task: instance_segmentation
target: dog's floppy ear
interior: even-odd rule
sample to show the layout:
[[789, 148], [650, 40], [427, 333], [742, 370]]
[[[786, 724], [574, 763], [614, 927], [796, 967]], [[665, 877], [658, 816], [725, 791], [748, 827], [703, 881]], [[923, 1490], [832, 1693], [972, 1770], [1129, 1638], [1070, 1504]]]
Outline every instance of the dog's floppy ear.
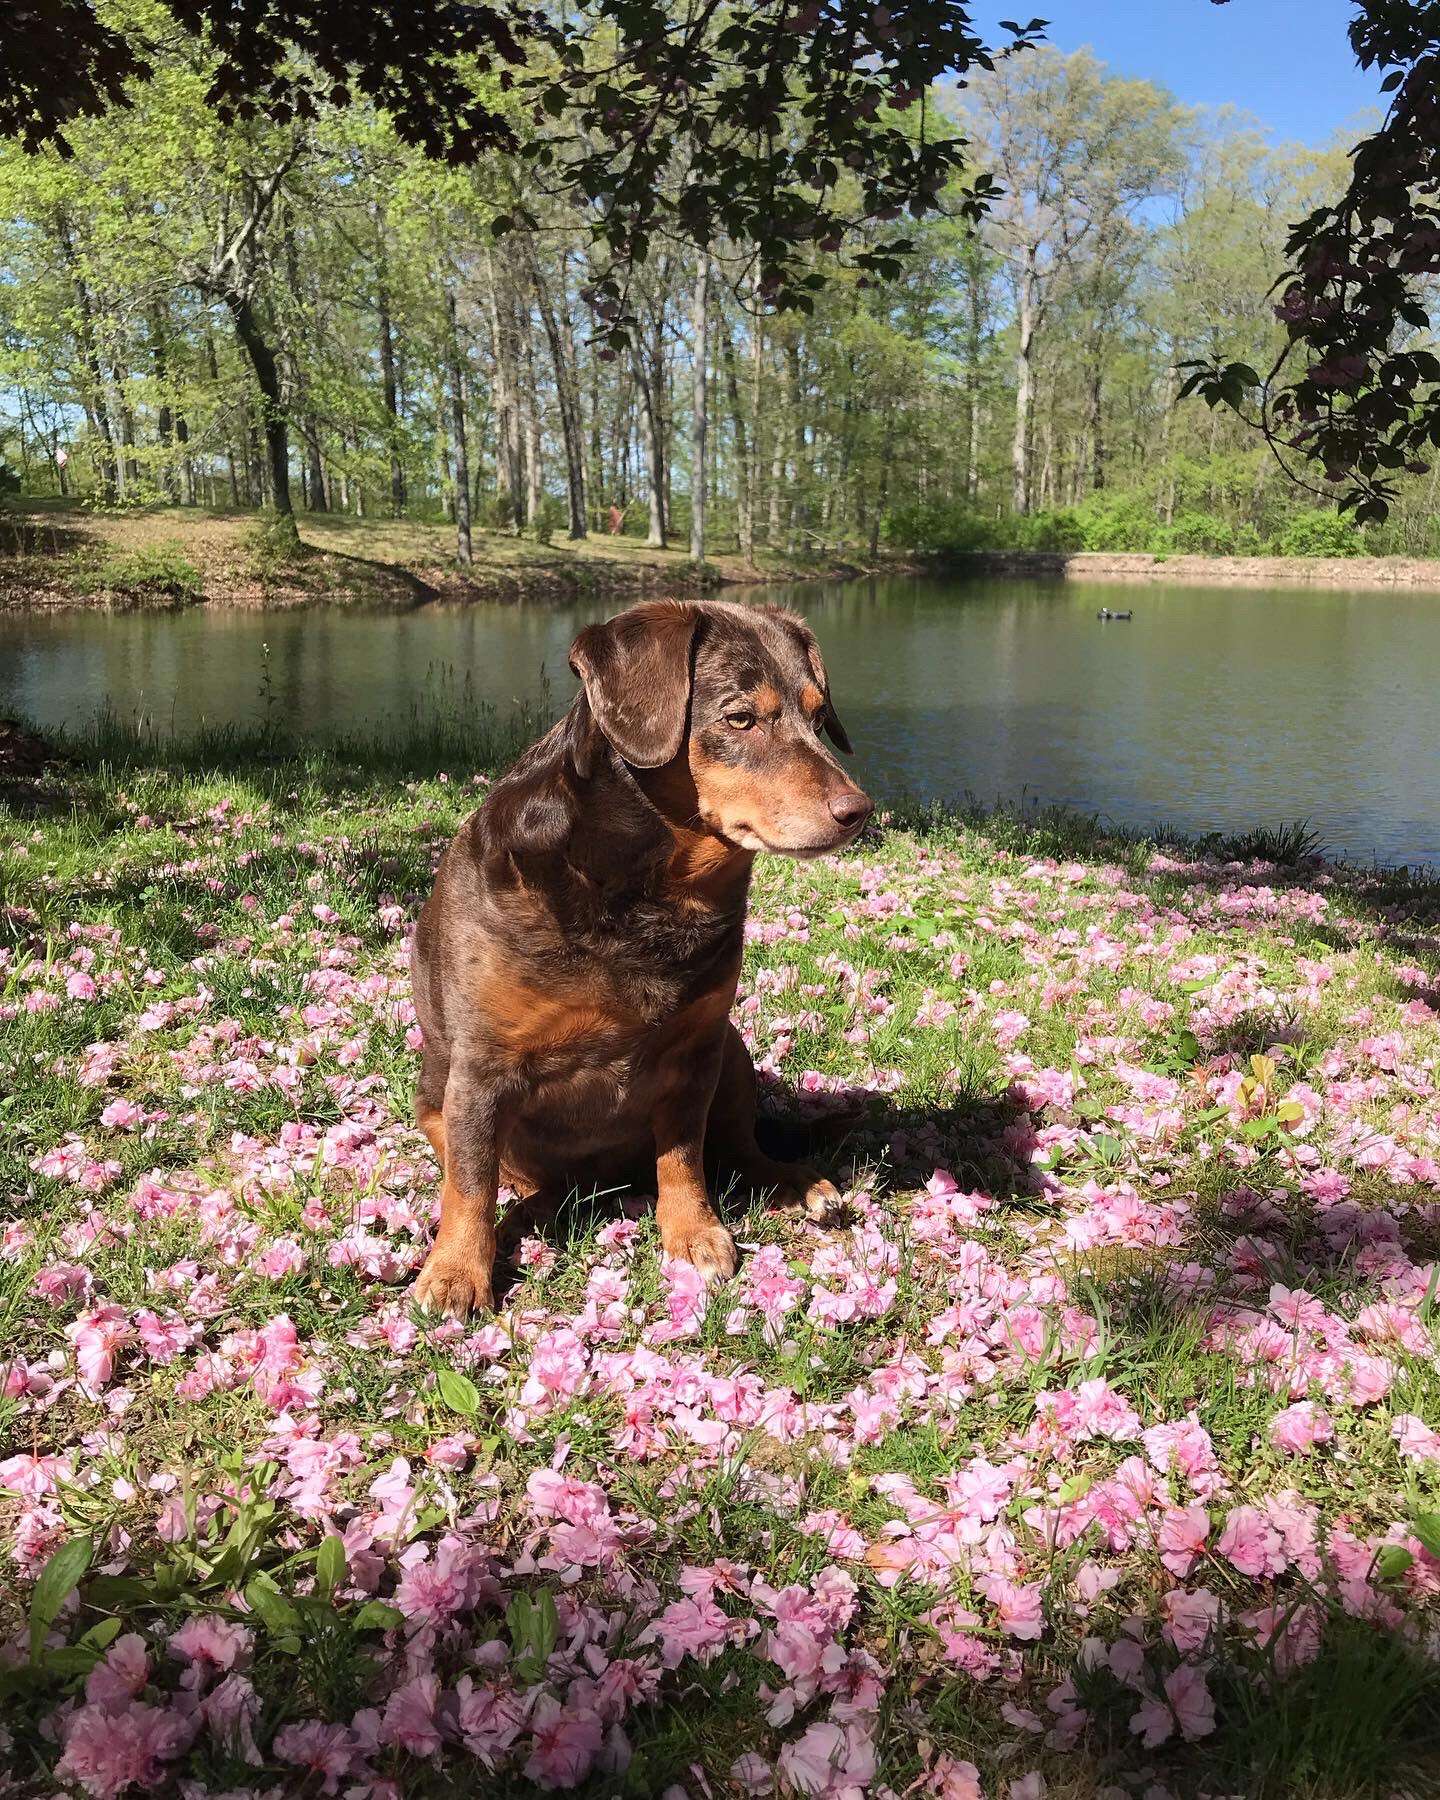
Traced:
[[584, 685], [586, 701], [597, 726], [624, 761], [640, 768], [660, 767], [676, 757], [684, 740], [689, 710], [693, 641], [700, 614], [694, 605], [660, 601], [641, 604], [608, 621], [585, 628], [571, 646], [569, 665]]
[[797, 615], [780, 608], [770, 608], [796, 635], [802, 643], [813, 675], [825, 698], [825, 718], [823, 728], [837, 748], [847, 755], [853, 754], [853, 746], [833, 704], [828, 675], [816, 638], [807, 623]]

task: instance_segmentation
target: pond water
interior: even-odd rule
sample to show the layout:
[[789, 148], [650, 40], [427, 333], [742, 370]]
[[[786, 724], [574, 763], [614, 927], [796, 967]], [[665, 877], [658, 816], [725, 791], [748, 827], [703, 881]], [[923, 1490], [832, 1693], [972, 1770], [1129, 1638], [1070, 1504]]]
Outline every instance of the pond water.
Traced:
[[[1332, 851], [1358, 859], [1440, 866], [1440, 594], [889, 580], [746, 592], [799, 607], [811, 618], [827, 655], [837, 706], [857, 747], [856, 773], [878, 796], [1057, 802], [1130, 826], [1232, 831], [1307, 819]], [[125, 614], [0, 615], [0, 712], [46, 727], [79, 727], [107, 705], [124, 719], [142, 713], [166, 729], [263, 718], [265, 680], [282, 717], [317, 735], [426, 705], [467, 676], [475, 694], [504, 708], [520, 697], [566, 704], [574, 687], [565, 656], [577, 628], [616, 604], [427, 606], [411, 612], [323, 609], [265, 614], [226, 610]], [[1100, 623], [1102, 607], [1134, 610], [1131, 623]]]

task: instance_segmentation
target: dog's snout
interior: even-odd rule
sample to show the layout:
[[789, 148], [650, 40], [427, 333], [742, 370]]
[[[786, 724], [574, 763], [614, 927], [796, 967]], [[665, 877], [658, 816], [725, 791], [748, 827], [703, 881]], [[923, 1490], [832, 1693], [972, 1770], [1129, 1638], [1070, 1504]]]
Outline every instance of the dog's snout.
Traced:
[[856, 788], [850, 788], [830, 797], [829, 808], [832, 815], [841, 826], [849, 829], [858, 827], [868, 818], [873, 809], [873, 803], [866, 794]]

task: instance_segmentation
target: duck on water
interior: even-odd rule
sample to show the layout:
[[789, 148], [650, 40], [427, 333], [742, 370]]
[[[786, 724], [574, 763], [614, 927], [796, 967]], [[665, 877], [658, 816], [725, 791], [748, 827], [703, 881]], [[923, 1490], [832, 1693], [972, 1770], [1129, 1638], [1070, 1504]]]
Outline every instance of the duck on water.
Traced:
[[1107, 608], [1101, 608], [1097, 613], [1097, 619], [1103, 621], [1130, 621], [1133, 617], [1133, 610], [1119, 611], [1113, 611]]

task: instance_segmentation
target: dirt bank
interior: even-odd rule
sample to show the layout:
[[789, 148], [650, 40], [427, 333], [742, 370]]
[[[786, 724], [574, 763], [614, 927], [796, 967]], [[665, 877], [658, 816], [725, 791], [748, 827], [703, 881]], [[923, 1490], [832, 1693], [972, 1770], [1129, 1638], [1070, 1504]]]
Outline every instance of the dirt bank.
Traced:
[[1167, 583], [1192, 586], [1317, 587], [1340, 589], [1440, 589], [1440, 561], [1394, 557], [1312, 558], [1179, 555], [1163, 556], [1148, 553], [1048, 552], [995, 551], [957, 557], [948, 567], [961, 576], [1051, 578], [1100, 583]]
[[269, 609], [322, 604], [373, 604], [407, 607], [438, 601], [452, 603], [542, 601], [695, 593], [728, 586], [848, 579], [868, 574], [920, 572], [914, 560], [883, 558], [875, 566], [833, 555], [812, 559], [761, 555], [754, 564], [722, 551], [697, 566], [682, 548], [657, 549], [635, 538], [596, 535], [580, 542], [542, 543], [497, 532], [475, 531], [473, 564], [462, 569], [454, 560], [454, 528], [424, 521], [362, 521], [330, 514], [299, 519], [300, 548], [277, 557], [257, 515], [159, 506], [110, 515], [42, 501], [0, 514], [0, 610], [121, 609], [196, 606]]

